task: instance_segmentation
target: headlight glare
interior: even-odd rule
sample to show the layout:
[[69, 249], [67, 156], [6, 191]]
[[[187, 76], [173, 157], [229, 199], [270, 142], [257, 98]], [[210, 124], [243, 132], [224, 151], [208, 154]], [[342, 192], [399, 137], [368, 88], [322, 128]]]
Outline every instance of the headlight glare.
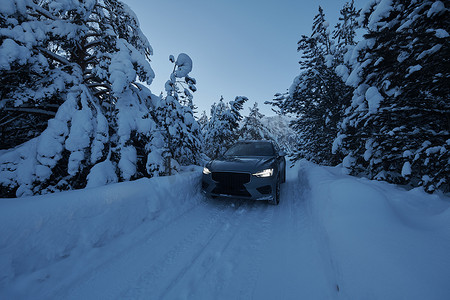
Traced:
[[207, 175], [210, 174], [211, 174], [211, 172], [208, 168], [204, 167], [203, 170], [203, 174]]
[[257, 177], [269, 177], [273, 175], [273, 170], [272, 168], [270, 169], [266, 169], [256, 173], [252, 174], [253, 175]]

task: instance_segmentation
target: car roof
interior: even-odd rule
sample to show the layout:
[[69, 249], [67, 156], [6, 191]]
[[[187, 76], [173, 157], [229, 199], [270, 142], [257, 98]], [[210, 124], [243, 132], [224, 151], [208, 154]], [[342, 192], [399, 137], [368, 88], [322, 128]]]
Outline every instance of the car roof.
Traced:
[[273, 143], [273, 141], [269, 140], [238, 140], [237, 143], [253, 143], [262, 142]]
[[253, 143], [269, 143], [276, 148], [279, 146], [272, 140], [238, 140], [236, 143], [248, 144]]

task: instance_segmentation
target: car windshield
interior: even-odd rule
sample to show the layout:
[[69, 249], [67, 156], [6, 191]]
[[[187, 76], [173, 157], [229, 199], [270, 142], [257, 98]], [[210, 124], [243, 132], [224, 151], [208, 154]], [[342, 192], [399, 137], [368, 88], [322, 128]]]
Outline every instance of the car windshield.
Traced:
[[227, 150], [224, 155], [227, 156], [274, 156], [274, 150], [273, 145], [269, 142], [250, 142], [248, 143], [242, 142], [236, 144]]

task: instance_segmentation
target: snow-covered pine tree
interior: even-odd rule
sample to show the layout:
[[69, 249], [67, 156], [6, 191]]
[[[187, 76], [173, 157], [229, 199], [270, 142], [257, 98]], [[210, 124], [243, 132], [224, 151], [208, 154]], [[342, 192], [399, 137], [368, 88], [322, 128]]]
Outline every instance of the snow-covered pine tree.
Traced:
[[344, 55], [348, 52], [349, 48], [356, 44], [356, 32], [359, 27], [358, 20], [360, 14], [360, 10], [357, 10], [354, 5], [354, 0], [350, 2], [345, 3], [343, 7], [340, 11], [339, 21], [336, 25], [332, 35], [335, 42], [334, 57], [338, 62], [338, 64], [343, 64], [344, 60]]
[[202, 138], [200, 126], [193, 116], [194, 105], [192, 92], [196, 92], [196, 80], [188, 75], [192, 70], [192, 59], [186, 54], [182, 53], [175, 59], [172, 55], [168, 58], [174, 65], [170, 78], [165, 85], [166, 95], [162, 97], [156, 110], [152, 113], [163, 130], [164, 143], [166, 152], [163, 154], [172, 160], [170, 168], [177, 170], [177, 165], [199, 164], [202, 152]]
[[279, 146], [287, 155], [291, 155], [296, 147], [297, 141], [296, 134], [290, 126], [290, 118], [287, 116], [278, 114], [280, 115], [265, 117], [262, 120], [263, 125], [268, 129], [272, 138], [276, 141]]
[[223, 114], [227, 108], [225, 103], [223, 97], [221, 97], [218, 103], [213, 103], [211, 106], [210, 115], [210, 119], [207, 125], [203, 130], [204, 138], [205, 151], [207, 155], [211, 158], [218, 157], [223, 150], [222, 148], [224, 137], [222, 132], [224, 125]]
[[363, 174], [371, 178], [383, 179], [395, 183], [405, 183], [415, 186], [424, 186], [427, 191], [438, 189], [449, 191], [450, 158], [449, 153], [450, 144], [449, 125], [450, 108], [449, 61], [449, 24], [450, 20], [448, 3], [434, 0], [414, 1], [392, 0], [394, 1], [373, 1], [362, 14], [361, 22], [366, 28], [368, 32], [355, 48], [352, 54], [346, 56], [353, 65], [353, 70], [346, 82], [355, 88], [353, 98], [336, 144], [346, 156], [344, 163], [353, 174]]
[[224, 141], [227, 148], [234, 144], [237, 139], [239, 139], [239, 133], [240, 121], [244, 118], [241, 114], [242, 109], [245, 102], [248, 101], [248, 98], [243, 96], [237, 96], [234, 100], [229, 102], [228, 106], [229, 108], [224, 112], [223, 116], [225, 123], [224, 122], [225, 128], [225, 137]]
[[[119, 180], [128, 180], [146, 172], [144, 161], [151, 150], [151, 131], [156, 126], [149, 114], [149, 108], [152, 104], [150, 91], [136, 82], [137, 78], [142, 82], [151, 83], [154, 75], [149, 63], [152, 48], [140, 30], [136, 16], [124, 3], [114, 0], [101, 0], [84, 2], [64, 0], [55, 1], [5, 0], [0, 7], [0, 32], [1, 139], [3, 148], [15, 147], [0, 154], [0, 176], [3, 196], [19, 196], [103, 184]], [[35, 121], [37, 126], [30, 128]]]
[[271, 104], [278, 107], [282, 113], [295, 115], [295, 120], [291, 121], [291, 125], [298, 135], [298, 145], [294, 153], [294, 160], [304, 157], [321, 164], [335, 164], [339, 161], [332, 153], [332, 145], [337, 133], [337, 125], [342, 118], [344, 109], [350, 101], [351, 90], [335, 72], [337, 62], [334, 56], [334, 49], [333, 42], [330, 36], [329, 25], [325, 18], [323, 10], [319, 6], [319, 12], [314, 18], [311, 36], [303, 35], [298, 44], [298, 49], [302, 54], [300, 64], [301, 74], [295, 78], [287, 96], [279, 94]]
[[240, 137], [245, 140], [274, 140], [269, 130], [262, 122], [264, 116], [259, 110], [257, 102], [255, 102], [253, 107], [249, 108], [250, 111], [248, 116], [244, 117], [242, 126], [240, 129]]
[[[345, 3], [343, 8], [340, 11], [339, 23], [338, 21], [333, 32], [333, 38], [335, 41], [334, 57], [336, 64], [335, 72], [341, 77], [344, 82], [346, 81], [351, 71], [352, 66], [349, 64], [347, 56], [351, 54], [356, 44], [356, 31], [361, 28], [358, 22], [361, 10], [357, 10], [354, 5], [354, 1], [353, 1]], [[345, 105], [340, 109], [345, 110]]]
[[211, 116], [208, 124], [204, 130], [204, 137], [206, 154], [211, 158], [215, 158], [222, 154], [228, 148], [239, 138], [239, 123], [242, 118], [241, 111], [244, 103], [249, 99], [242, 96], [237, 96], [234, 101], [225, 104], [223, 97], [221, 97], [218, 103], [214, 103], [211, 107]]
[[203, 111], [201, 116], [198, 120], [198, 123], [202, 132], [203, 132], [209, 122], [209, 119], [207, 115], [206, 111]]

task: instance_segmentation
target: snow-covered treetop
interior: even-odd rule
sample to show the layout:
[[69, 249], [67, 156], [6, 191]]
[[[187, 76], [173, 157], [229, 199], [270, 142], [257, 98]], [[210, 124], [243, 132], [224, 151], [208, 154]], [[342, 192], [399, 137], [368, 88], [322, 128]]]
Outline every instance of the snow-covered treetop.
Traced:
[[[85, 186], [87, 180], [97, 177], [97, 183], [132, 179], [145, 173], [145, 162], [137, 164], [138, 156], [145, 159], [152, 148], [148, 143], [151, 138], [150, 132], [156, 126], [149, 116], [149, 109], [152, 102], [150, 92], [136, 81], [151, 84], [154, 77], [149, 58], [153, 51], [147, 39], [140, 29], [136, 16], [127, 5], [117, 0], [92, 0], [84, 1], [62, 0], [3, 0], [0, 6], [0, 30], [1, 38], [0, 53], [1, 97], [0, 114], [9, 120], [0, 130], [2, 147], [15, 148], [0, 157], [0, 175], [2, 187], [7, 185], [17, 196]], [[8, 170], [11, 165], [16, 166], [13, 173]], [[109, 169], [107, 176], [99, 177]]]
[[177, 78], [181, 78], [185, 77], [191, 72], [193, 67], [192, 60], [188, 55], [184, 53], [180, 53], [175, 63], [176, 69], [174, 73]]

